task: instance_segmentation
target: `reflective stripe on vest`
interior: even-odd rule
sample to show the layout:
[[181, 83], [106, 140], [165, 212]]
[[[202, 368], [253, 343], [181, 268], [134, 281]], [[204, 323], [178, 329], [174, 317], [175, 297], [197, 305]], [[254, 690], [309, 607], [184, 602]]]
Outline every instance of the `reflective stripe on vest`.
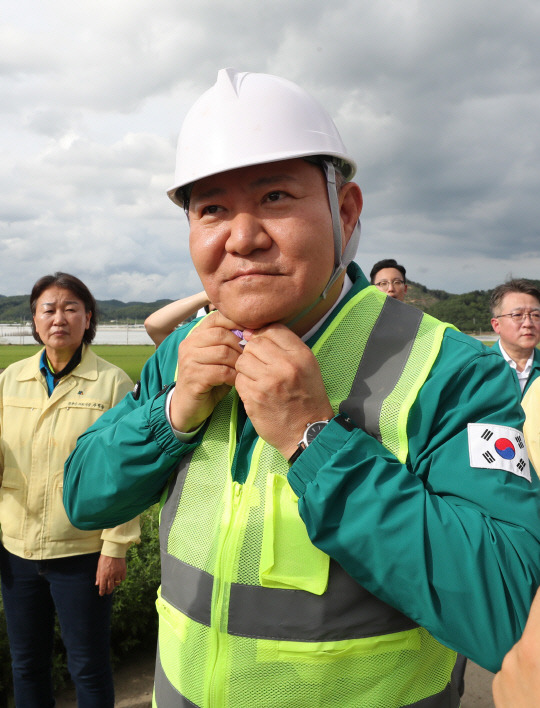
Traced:
[[[335, 562], [331, 560], [327, 592], [322, 595], [315, 595], [304, 591], [234, 584], [230, 587], [228, 630], [230, 634], [257, 638], [298, 641], [334, 641], [377, 636], [410, 629], [417, 626], [414, 622], [370, 593], [357, 583]], [[168, 553], [161, 552], [162, 578], [161, 595], [163, 599], [195, 621], [210, 626], [213, 579], [211, 575], [179, 561]]]
[[[261, 638], [301, 641], [332, 641], [374, 636], [411, 629], [417, 624], [367, 591], [355, 581], [335, 561], [331, 561], [327, 591], [320, 596], [305, 591], [273, 588], [232, 583], [230, 589], [228, 633]], [[161, 593], [162, 598], [195, 621], [210, 626], [213, 579], [211, 574], [183, 562], [166, 551], [171, 526], [174, 519], [191, 459], [190, 455], [180, 462], [174, 484], [170, 485], [168, 497], [162, 509], [160, 521], [161, 572], [162, 576]]]
[[[380, 601], [350, 578], [337, 564], [312, 546], [296, 509], [285, 522], [304, 529], [306, 555], [313, 551], [326, 558], [327, 588], [308, 591], [292, 577], [278, 573], [277, 584], [268, 585], [254, 573], [266, 531], [267, 515], [272, 512], [272, 477], [286, 480], [287, 464], [280, 455], [261, 440], [257, 441], [245, 485], [232, 482], [229, 468], [234, 455], [237, 398], [231, 393], [215, 409], [201, 446], [180, 462], [161, 510], [162, 587], [158, 607], [160, 614], [160, 656], [156, 678], [156, 695], [159, 708], [179, 705], [236, 706], [250, 705], [251, 691], [264, 690], [256, 672], [263, 671], [266, 689], [283, 684], [296, 697], [295, 684], [285, 677], [292, 669], [304, 688], [296, 699], [268, 697], [260, 705], [299, 706], [406, 706], [454, 708], [460, 700], [450, 699], [447, 686], [455, 656], [404, 615]], [[378, 437], [403, 463], [407, 454], [406, 421], [410, 409], [438, 354], [445, 326], [400, 303], [390, 302], [374, 288], [367, 288], [347, 302], [314, 346], [333, 409], [340, 407], [356, 422], [363, 416], [366, 431]], [[378, 695], [378, 686], [388, 679], [390, 658], [408, 666], [418, 656], [428, 656], [417, 682], [402, 678], [405, 699]], [[168, 703], [167, 683], [179, 670], [183, 675], [171, 686], [177, 697], [184, 693], [189, 703]], [[242, 697], [229, 695], [228, 670], [241, 677]], [[357, 673], [366, 672], [366, 661], [376, 660], [367, 674], [365, 691]], [[382, 677], [370, 678], [374, 665], [384, 666]], [[237, 666], [238, 656], [251, 657], [243, 671]], [[400, 416], [388, 415], [388, 400]], [[331, 671], [317, 680], [313, 678], [320, 670]], [[291, 560], [301, 564], [302, 552]], [[353, 673], [342, 678], [342, 667]], [[176, 643], [181, 659], [174, 657]], [[310, 696], [304, 692], [309, 688], [316, 693]]]
[[357, 371], [349, 397], [340, 405], [340, 412], [353, 420], [358, 426], [381, 441], [380, 420], [383, 401], [396, 386], [408, 360], [423, 316], [421, 311], [412, 307], [402, 307], [399, 301], [391, 297], [387, 297], [380, 315], [372, 330]]

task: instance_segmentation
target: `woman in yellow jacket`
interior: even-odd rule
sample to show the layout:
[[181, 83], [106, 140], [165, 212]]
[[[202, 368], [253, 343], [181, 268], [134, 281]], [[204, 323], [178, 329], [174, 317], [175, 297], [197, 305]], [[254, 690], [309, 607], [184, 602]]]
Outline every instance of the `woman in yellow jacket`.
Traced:
[[63, 466], [77, 439], [102, 413], [116, 404], [133, 386], [125, 372], [96, 356], [88, 346], [96, 335], [96, 302], [84, 283], [70, 274], [56, 273], [37, 280], [31, 294], [32, 327], [35, 339], [46, 346], [36, 355], [9, 366], [0, 377], [0, 568], [3, 598], [12, 662], [16, 708], [49, 708], [55, 705], [51, 676], [54, 618], [57, 613], [68, 658], [68, 667], [76, 688], [79, 708], [114, 708], [114, 691], [109, 656], [110, 622], [113, 590], [126, 576], [125, 554], [130, 544], [139, 540], [139, 519], [102, 531], [81, 531], [70, 525], [62, 504]]

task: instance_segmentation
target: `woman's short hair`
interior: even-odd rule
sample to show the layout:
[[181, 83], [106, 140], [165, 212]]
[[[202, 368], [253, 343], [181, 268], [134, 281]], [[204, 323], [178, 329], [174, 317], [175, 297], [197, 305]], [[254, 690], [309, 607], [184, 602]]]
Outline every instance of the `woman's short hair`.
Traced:
[[36, 313], [37, 301], [43, 292], [51, 287], [58, 287], [72, 292], [77, 298], [83, 302], [86, 313], [91, 312], [91, 317], [89, 326], [83, 336], [83, 342], [87, 344], [91, 343], [95, 337], [98, 320], [96, 301], [86, 285], [79, 279], [75, 276], [62, 272], [57, 272], [50, 275], [46, 275], [37, 280], [32, 289], [30, 297], [30, 305], [32, 316], [32, 333], [35, 340], [41, 344], [43, 343], [39, 335], [36, 330], [33, 318]]

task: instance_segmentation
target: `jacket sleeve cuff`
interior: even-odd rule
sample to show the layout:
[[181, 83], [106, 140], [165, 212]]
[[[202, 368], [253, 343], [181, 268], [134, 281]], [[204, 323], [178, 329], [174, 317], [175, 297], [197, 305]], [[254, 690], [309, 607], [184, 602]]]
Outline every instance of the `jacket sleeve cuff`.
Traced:
[[189, 443], [178, 440], [167, 418], [166, 411], [167, 394], [174, 384], [157, 394], [151, 405], [149, 417], [149, 425], [152, 432], [157, 443], [163, 452], [168, 455], [173, 457], [177, 457], [196, 447], [200, 442], [202, 438], [202, 430], [196, 434]]
[[346, 445], [352, 437], [362, 431], [356, 428], [352, 431], [344, 429], [334, 418], [298, 458], [291, 467], [288, 474], [288, 481], [294, 492], [299, 497], [304, 495], [307, 485], [314, 480], [320, 468], [328, 463], [329, 459]]
[[107, 556], [115, 558], [125, 558], [128, 549], [131, 544], [130, 543], [126, 544], [116, 543], [108, 540], [104, 540], [101, 550], [101, 554]]

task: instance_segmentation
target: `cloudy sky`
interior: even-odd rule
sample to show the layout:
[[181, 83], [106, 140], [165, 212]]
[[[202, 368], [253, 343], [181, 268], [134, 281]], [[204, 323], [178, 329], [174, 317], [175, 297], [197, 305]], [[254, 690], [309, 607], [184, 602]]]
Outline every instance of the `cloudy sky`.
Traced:
[[214, 82], [218, 69], [225, 66], [282, 75], [304, 86], [329, 109], [359, 167], [356, 179], [364, 192], [363, 232], [357, 260], [368, 272], [375, 259], [393, 256], [406, 265], [410, 279], [455, 293], [492, 287], [509, 276], [540, 278], [540, 3], [536, 0], [279, 0], [269, 3], [246, 0], [3, 0], [0, 18], [0, 294], [26, 294], [39, 276], [62, 269], [80, 276], [99, 299], [144, 300], [179, 297], [201, 288], [189, 258], [185, 217], [164, 194], [173, 180], [176, 142], [182, 120], [191, 103]]

